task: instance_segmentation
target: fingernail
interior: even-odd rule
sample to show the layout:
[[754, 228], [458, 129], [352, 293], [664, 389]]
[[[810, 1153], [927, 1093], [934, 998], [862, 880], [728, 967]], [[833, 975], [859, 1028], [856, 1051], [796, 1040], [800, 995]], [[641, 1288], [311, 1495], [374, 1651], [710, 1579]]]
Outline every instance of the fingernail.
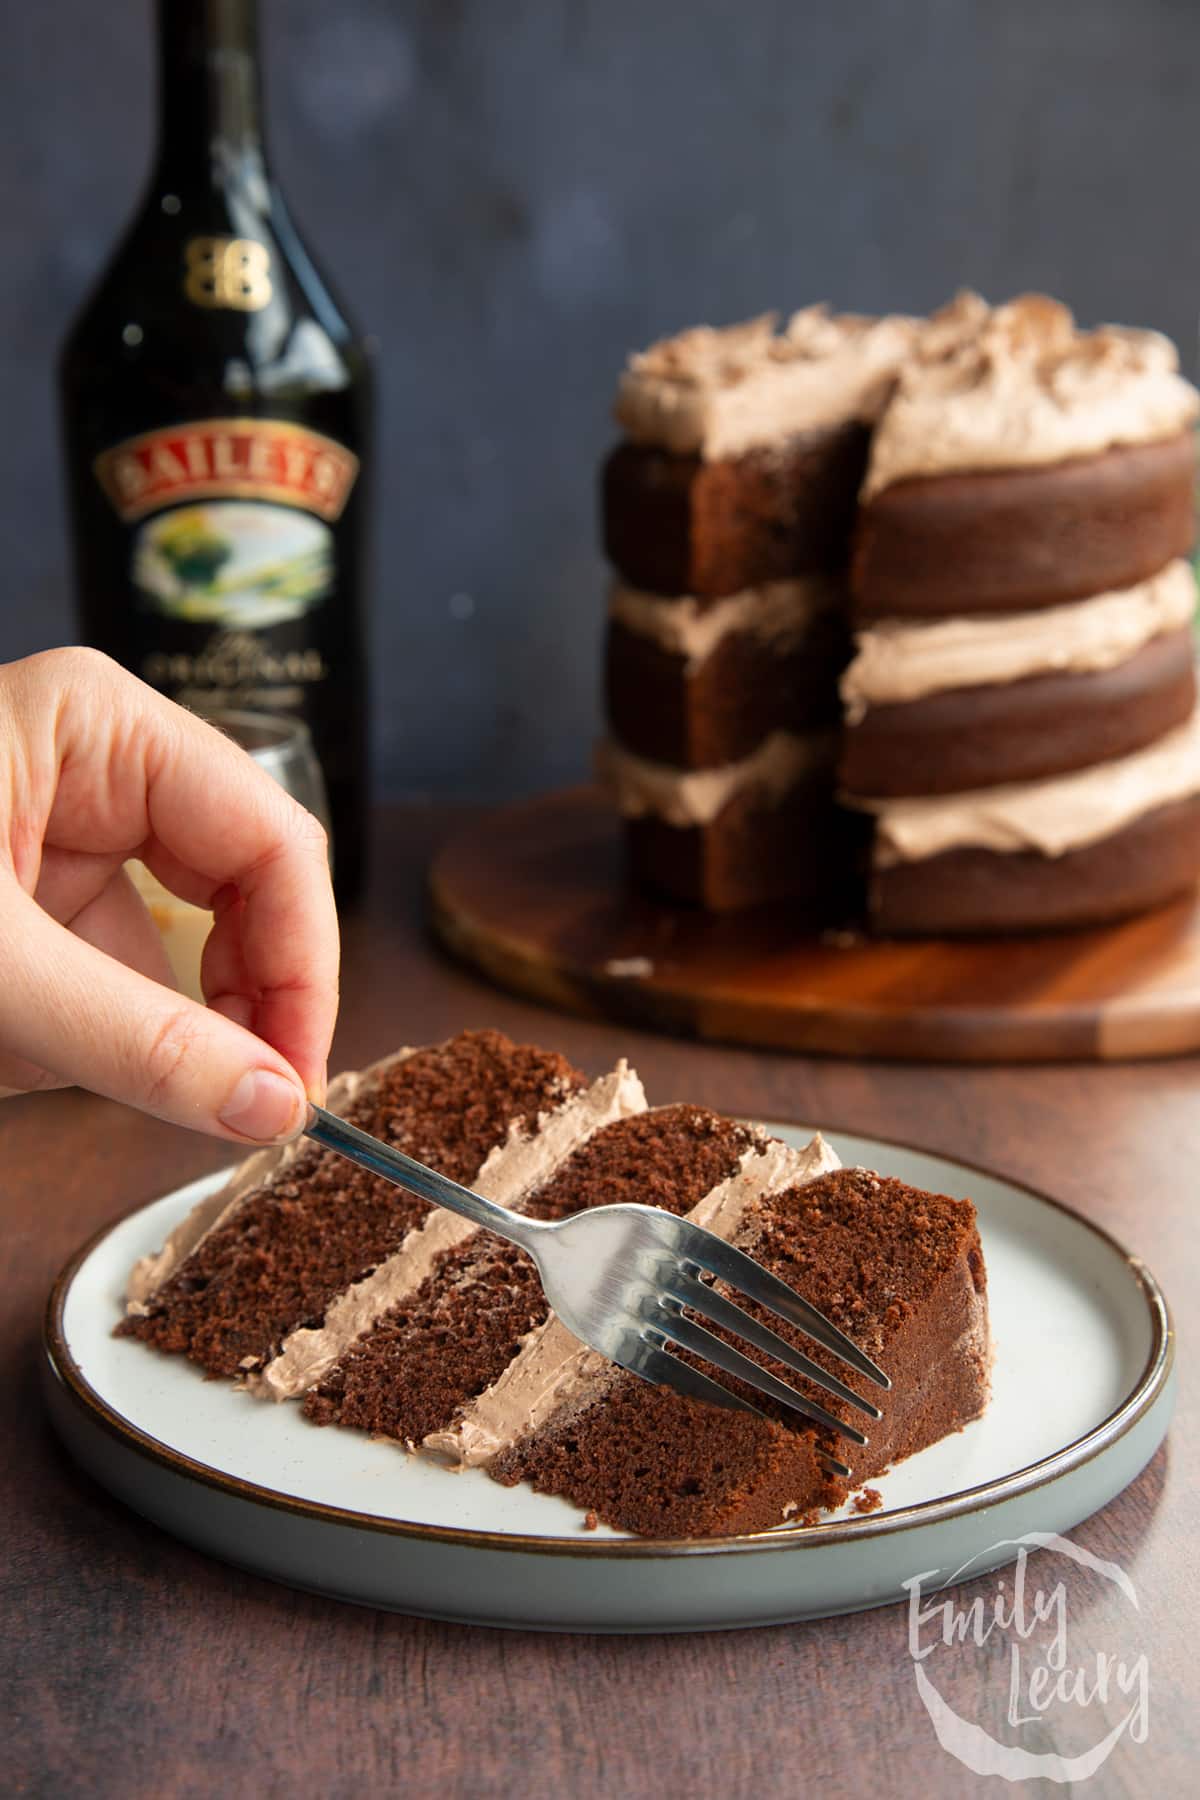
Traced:
[[218, 1116], [223, 1125], [249, 1139], [266, 1143], [288, 1138], [299, 1130], [302, 1120], [302, 1099], [296, 1086], [272, 1070], [256, 1069], [247, 1072], [240, 1078]]

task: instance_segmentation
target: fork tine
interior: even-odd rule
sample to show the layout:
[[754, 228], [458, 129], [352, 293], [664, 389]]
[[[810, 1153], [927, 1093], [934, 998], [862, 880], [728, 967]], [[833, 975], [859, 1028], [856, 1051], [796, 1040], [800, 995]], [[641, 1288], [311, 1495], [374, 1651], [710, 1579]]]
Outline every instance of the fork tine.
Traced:
[[[636, 1361], [621, 1361], [621, 1367], [655, 1385], [666, 1385], [685, 1395], [729, 1409], [743, 1410], [759, 1417], [765, 1417], [757, 1407], [744, 1400], [670, 1352], [650, 1346], [645, 1339], [641, 1339]], [[833, 1473], [846, 1478], [851, 1477], [851, 1469], [821, 1445], [817, 1452], [820, 1459]]]
[[762, 1267], [748, 1255], [701, 1227], [685, 1226], [685, 1235], [677, 1247], [680, 1257], [740, 1290], [749, 1300], [763, 1306], [799, 1328], [880, 1387], [888, 1390], [892, 1383], [882, 1370], [851, 1340], [785, 1282]]
[[710, 1323], [722, 1326], [758, 1349], [874, 1419], [882, 1418], [880, 1410], [836, 1377], [823, 1369], [810, 1358], [794, 1348], [775, 1332], [752, 1318], [746, 1311], [702, 1282], [682, 1273], [666, 1285], [668, 1295], [703, 1317]]
[[645, 1328], [647, 1332], [661, 1333], [735, 1378], [739, 1379], [813, 1422], [821, 1424], [860, 1445], [867, 1445], [868, 1439], [854, 1427], [837, 1418], [819, 1403], [806, 1398], [739, 1352], [735, 1351], [700, 1325], [686, 1318], [676, 1303], [666, 1299]]
[[639, 1339], [636, 1358], [620, 1365], [654, 1385], [667, 1385], [690, 1397], [731, 1410], [742, 1410], [760, 1417], [764, 1416], [758, 1408], [667, 1351], [647, 1344], [644, 1339]]

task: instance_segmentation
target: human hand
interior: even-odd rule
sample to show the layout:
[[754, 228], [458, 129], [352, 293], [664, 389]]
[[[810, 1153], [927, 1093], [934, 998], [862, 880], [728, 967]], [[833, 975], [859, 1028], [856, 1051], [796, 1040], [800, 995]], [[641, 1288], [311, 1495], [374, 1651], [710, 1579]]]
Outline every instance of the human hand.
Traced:
[[[0, 666], [0, 1094], [75, 1083], [171, 1121], [241, 1142], [271, 1142], [295, 1135], [304, 1123], [306, 1097], [321, 1101], [337, 1002], [338, 934], [323, 828], [235, 744], [95, 651], [66, 648]], [[172, 893], [215, 914], [200, 968], [206, 1007], [176, 993], [157, 930], [122, 865], [138, 857]]]

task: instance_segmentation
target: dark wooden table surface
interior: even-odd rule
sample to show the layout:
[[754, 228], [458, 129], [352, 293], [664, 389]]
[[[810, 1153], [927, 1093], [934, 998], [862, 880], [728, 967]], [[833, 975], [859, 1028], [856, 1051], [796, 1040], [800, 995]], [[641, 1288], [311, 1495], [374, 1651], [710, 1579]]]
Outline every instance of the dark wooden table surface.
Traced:
[[[999, 1778], [975, 1778], [939, 1745], [917, 1692], [905, 1609], [897, 1606], [803, 1626], [680, 1637], [557, 1637], [456, 1627], [353, 1608], [288, 1591], [203, 1558], [126, 1511], [69, 1464], [49, 1432], [38, 1391], [39, 1332], [45, 1295], [61, 1263], [97, 1225], [224, 1161], [222, 1147], [76, 1092], [15, 1099], [0, 1107], [3, 1274], [0, 1509], [6, 1540], [0, 1649], [0, 1793], [44, 1795], [245, 1795], [784, 1796], [1004, 1790]], [[1146, 1741], [1122, 1740], [1090, 1786], [1099, 1795], [1195, 1793], [1200, 1720], [1196, 1619], [1200, 1614], [1200, 1471], [1191, 1352], [1200, 1283], [1196, 1209], [1200, 1148], [1200, 1063], [1193, 1059], [1108, 1067], [966, 1068], [837, 1063], [702, 1047], [556, 1016], [494, 992], [441, 959], [422, 935], [421, 872], [450, 816], [410, 808], [381, 814], [372, 894], [345, 932], [344, 995], [335, 1064], [357, 1065], [403, 1041], [424, 1041], [484, 1023], [557, 1046], [592, 1071], [629, 1052], [655, 1100], [686, 1098], [734, 1112], [804, 1119], [917, 1142], [1042, 1187], [1114, 1230], [1161, 1275], [1184, 1337], [1179, 1408], [1168, 1444], [1124, 1495], [1072, 1534], [1074, 1543], [1123, 1568], [1135, 1586], [1138, 1609], [1103, 1575], [1068, 1564], [1069, 1666], [1095, 1670], [1097, 1655], [1148, 1658], [1150, 1701]], [[1011, 1631], [939, 1659], [937, 1685], [960, 1714], [1008, 1740]], [[1128, 1707], [1116, 1691], [1106, 1707], [1054, 1709], [1020, 1736], [1032, 1750], [1065, 1752], [1096, 1741]], [[1065, 1574], [1062, 1560], [1040, 1551], [1029, 1566], [1049, 1588]], [[995, 1576], [961, 1591], [992, 1604]]]

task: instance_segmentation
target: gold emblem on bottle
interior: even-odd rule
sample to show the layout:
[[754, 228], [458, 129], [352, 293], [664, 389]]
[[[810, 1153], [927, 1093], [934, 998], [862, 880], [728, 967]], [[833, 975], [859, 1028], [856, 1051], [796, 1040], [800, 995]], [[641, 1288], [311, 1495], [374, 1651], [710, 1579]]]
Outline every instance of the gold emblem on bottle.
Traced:
[[252, 239], [211, 236], [199, 236], [189, 240], [185, 247], [185, 269], [184, 292], [187, 299], [201, 307], [245, 311], [261, 310], [271, 298], [270, 256], [266, 245]]

